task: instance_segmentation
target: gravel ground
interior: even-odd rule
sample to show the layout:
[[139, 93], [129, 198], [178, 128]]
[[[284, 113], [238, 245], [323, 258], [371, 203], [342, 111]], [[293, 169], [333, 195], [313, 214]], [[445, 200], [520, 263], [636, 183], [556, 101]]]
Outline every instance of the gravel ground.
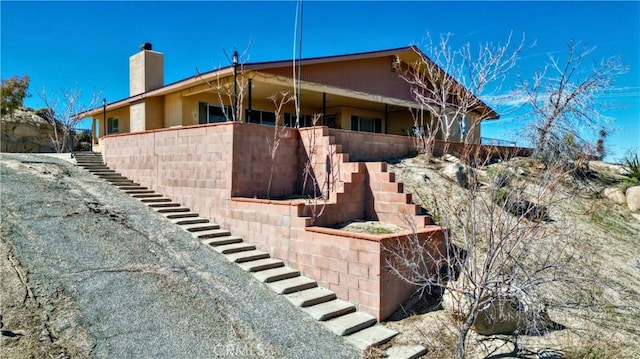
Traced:
[[1, 154], [0, 159], [1, 179], [0, 194], [2, 269], [2, 293], [0, 306], [2, 325], [0, 358], [40, 357], [153, 358], [255, 357], [326, 358], [359, 357], [359, 352], [240, 269], [207, 247], [192, 239], [189, 234], [114, 187], [64, 160], [36, 155]]

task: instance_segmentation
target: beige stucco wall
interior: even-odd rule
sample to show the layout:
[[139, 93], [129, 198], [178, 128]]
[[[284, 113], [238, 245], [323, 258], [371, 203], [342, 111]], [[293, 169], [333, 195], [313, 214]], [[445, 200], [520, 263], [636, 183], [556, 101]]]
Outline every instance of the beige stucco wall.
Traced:
[[148, 130], [158, 129], [164, 127], [164, 97], [154, 97], [145, 99], [146, 104], [145, 109], [145, 129]]
[[145, 131], [145, 102], [141, 101], [130, 106], [130, 132], [140, 132]]
[[132, 96], [162, 87], [164, 85], [163, 68], [164, 61], [163, 58], [163, 54], [155, 51], [143, 50], [131, 56], [129, 61], [130, 79], [130, 96]]
[[164, 113], [165, 127], [179, 126], [183, 125], [182, 106], [183, 101], [180, 93], [174, 93], [168, 95], [164, 97]]

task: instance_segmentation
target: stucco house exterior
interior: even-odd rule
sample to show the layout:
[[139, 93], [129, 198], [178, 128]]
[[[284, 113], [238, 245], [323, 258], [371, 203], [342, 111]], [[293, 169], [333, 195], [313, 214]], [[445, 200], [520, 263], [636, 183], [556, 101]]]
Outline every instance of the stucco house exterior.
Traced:
[[[299, 127], [310, 127], [312, 115], [321, 114], [317, 125], [338, 129], [400, 135], [412, 134], [413, 119], [409, 109], [419, 108], [411, 94], [411, 86], [396, 73], [395, 61], [399, 60], [404, 66], [410, 66], [419, 60], [419, 49], [413, 46], [362, 53], [304, 59], [294, 65], [293, 60], [239, 64], [203, 73], [166, 85], [163, 77], [164, 55], [151, 49], [151, 45], [147, 44], [139, 52], [130, 57], [130, 96], [89, 111], [85, 115], [93, 118], [92, 127], [95, 141], [108, 134], [138, 132], [178, 126], [187, 126], [226, 121], [232, 117], [235, 100], [240, 111], [239, 122], [273, 125], [275, 121], [274, 106], [269, 97], [284, 90], [293, 95], [294, 85], [299, 90], [300, 108]], [[482, 120], [491, 120], [500, 116], [486, 105], [479, 111], [472, 111], [459, 121], [472, 122], [483, 116]], [[296, 126], [296, 113], [293, 101], [283, 108], [279, 125]], [[472, 142], [480, 142], [480, 127], [467, 123], [460, 128], [473, 129], [474, 133], [466, 134]], [[454, 129], [451, 141], [458, 141], [460, 137], [459, 129]], [[234, 78], [238, 84], [234, 90]]]
[[[439, 253], [446, 253], [445, 230], [434, 223], [427, 212], [413, 202], [412, 197], [387, 169], [387, 159], [417, 154], [413, 136], [408, 136], [414, 123], [409, 108], [416, 108], [409, 84], [398, 76], [394, 62], [398, 59], [407, 66], [418, 59], [418, 50], [413, 47], [301, 60], [294, 76], [292, 61], [239, 64], [201, 74], [167, 85], [163, 83], [163, 55], [147, 46], [130, 58], [130, 97], [84, 113], [93, 118], [94, 150], [101, 151], [107, 165], [124, 176], [207, 218], [311, 278], [343, 299], [381, 320], [393, 313], [416, 289], [387, 269], [388, 248], [405, 245], [409, 235], [420, 237], [436, 262]], [[279, 124], [286, 125], [275, 131], [275, 107], [269, 97], [281, 91], [293, 92], [294, 80], [299, 76], [301, 116], [295, 128], [295, 108], [292, 102], [285, 105]], [[378, 221], [405, 226], [406, 231], [379, 235], [345, 232], [339, 224], [357, 220]], [[241, 109], [239, 121], [226, 121], [234, 106]], [[483, 119], [498, 118], [494, 111], [487, 107], [480, 109]], [[479, 142], [480, 134], [477, 126], [467, 137]], [[319, 123], [311, 127], [310, 116], [320, 114]], [[479, 115], [471, 111], [463, 119], [469, 122]], [[276, 134], [280, 142], [276, 151], [273, 146]]]

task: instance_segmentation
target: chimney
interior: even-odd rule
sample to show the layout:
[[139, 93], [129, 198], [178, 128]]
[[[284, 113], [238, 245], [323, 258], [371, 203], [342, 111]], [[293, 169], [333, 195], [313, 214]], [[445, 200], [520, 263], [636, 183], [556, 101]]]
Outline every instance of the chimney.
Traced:
[[140, 52], [137, 53], [130, 57], [130, 96], [136, 95], [162, 87], [164, 84], [163, 54], [152, 50], [152, 44], [147, 42], [140, 46]]

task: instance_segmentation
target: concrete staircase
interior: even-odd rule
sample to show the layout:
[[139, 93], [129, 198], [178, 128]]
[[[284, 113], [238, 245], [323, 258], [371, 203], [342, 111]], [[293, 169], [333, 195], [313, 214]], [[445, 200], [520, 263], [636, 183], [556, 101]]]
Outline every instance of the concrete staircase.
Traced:
[[[376, 324], [378, 320], [374, 316], [356, 310], [353, 304], [337, 298], [333, 291], [320, 287], [315, 280], [301, 275], [299, 271], [286, 265], [283, 261], [269, 257], [269, 253], [258, 250], [254, 245], [244, 242], [242, 238], [235, 236], [230, 232], [178, 203], [132, 181], [109, 168], [103, 162], [101, 154], [88, 152], [80, 152], [75, 155], [77, 165], [114, 185], [165, 217], [169, 221], [181, 227], [196, 239], [252, 275], [256, 279], [320, 322], [337, 335], [342, 336], [361, 350], [373, 345], [383, 344], [395, 337], [399, 333]], [[387, 354], [389, 358], [417, 358], [427, 352], [424, 346], [403, 346], [389, 347]]]
[[[406, 226], [408, 220], [413, 222], [418, 229], [434, 224], [431, 218], [422, 207], [413, 203], [411, 194], [404, 193], [403, 184], [396, 181], [394, 172], [388, 172], [386, 162], [349, 162], [349, 154], [342, 152], [342, 145], [336, 143], [335, 137], [324, 133], [315, 137], [316, 147], [326, 149], [326, 157], [331, 159], [330, 164], [321, 163], [321, 167], [330, 167], [332, 173], [331, 178], [325, 181], [329, 184], [329, 198], [324, 204], [322, 217], [316, 219], [314, 225], [325, 226], [355, 219], [375, 220], [395, 224], [401, 226]], [[312, 206], [306, 205], [301, 216], [311, 218], [313, 210]], [[352, 204], [366, 203], [364, 213]]]

